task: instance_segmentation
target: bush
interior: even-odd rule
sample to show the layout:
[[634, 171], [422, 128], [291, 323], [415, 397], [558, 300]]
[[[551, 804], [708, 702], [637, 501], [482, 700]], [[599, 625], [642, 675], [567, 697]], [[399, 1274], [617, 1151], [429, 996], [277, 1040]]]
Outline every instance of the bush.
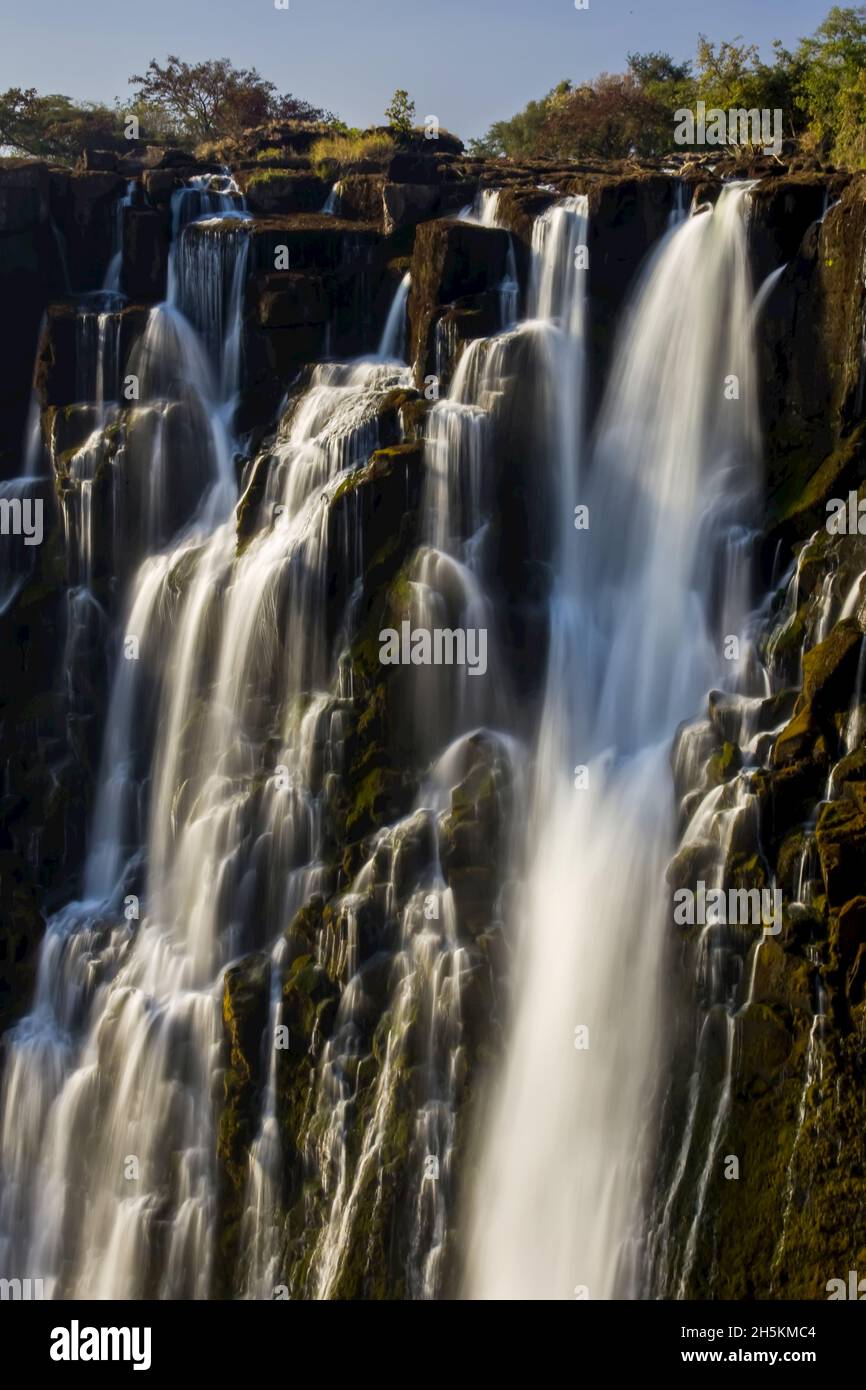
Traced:
[[256, 187], [262, 187], [274, 182], [284, 182], [294, 176], [292, 172], [283, 167], [268, 167], [254, 170], [246, 177], [245, 186], [248, 191]]
[[385, 111], [385, 115], [393, 132], [399, 136], [410, 135], [413, 129], [415, 114], [415, 103], [409, 97], [408, 92], [404, 89], [397, 89]]
[[388, 135], [378, 132], [349, 131], [345, 134], [330, 136], [316, 141], [310, 149], [310, 159], [317, 173], [324, 177], [335, 177], [350, 170], [356, 164], [369, 161], [384, 164], [396, 153], [395, 141]]

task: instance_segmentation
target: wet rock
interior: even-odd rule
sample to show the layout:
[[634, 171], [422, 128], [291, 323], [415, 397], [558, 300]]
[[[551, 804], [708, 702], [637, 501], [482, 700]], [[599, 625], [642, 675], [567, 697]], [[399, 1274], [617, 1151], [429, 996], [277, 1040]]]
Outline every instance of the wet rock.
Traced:
[[790, 505], [806, 486], [820, 462], [830, 457], [861, 416], [861, 324], [866, 296], [862, 272], [862, 249], [866, 235], [866, 180], [857, 178], [845, 189], [838, 204], [830, 208], [822, 223], [809, 226], [797, 251], [791, 257], [763, 316], [760, 335], [762, 410], [768, 444], [768, 469], [771, 498], [779, 497], [780, 511]]
[[261, 952], [248, 957], [225, 972], [223, 996], [223, 1019], [230, 1051], [230, 1063], [241, 1083], [261, 1083], [263, 1069], [262, 1040], [268, 1013], [270, 967], [268, 957]]
[[847, 175], [828, 180], [821, 172], [763, 178], [750, 193], [749, 244], [755, 286], [760, 286], [768, 275], [796, 255], [806, 231], [822, 216], [826, 206], [840, 195], [849, 181]]
[[[400, 533], [404, 516], [413, 514], [419, 506], [423, 476], [423, 443], [398, 443], [376, 450], [366, 466], [349, 475], [335, 492], [328, 513], [328, 545], [329, 567], [327, 586], [331, 629], [335, 630], [342, 617], [353, 575], [362, 569], [365, 555], [376, 555]], [[386, 433], [389, 427], [396, 433], [402, 393], [395, 393], [390, 403], [384, 403], [381, 421]], [[356, 554], [357, 538], [363, 538], [363, 554]]]
[[312, 274], [288, 273], [263, 277], [258, 294], [258, 322], [265, 328], [284, 328], [312, 324], [323, 324], [327, 322], [331, 311], [330, 299], [323, 277]]
[[[75, 304], [67, 302], [51, 304], [46, 314], [37, 348], [33, 379], [33, 388], [43, 408], [52, 406], [63, 407], [79, 403], [80, 387], [79, 364], [79, 319]], [[119, 363], [126, 363], [145, 325], [148, 310], [140, 305], [128, 305], [119, 310]]]
[[161, 212], [128, 206], [124, 211], [122, 234], [122, 256], [121, 289], [131, 300], [160, 302], [166, 298], [170, 233], [167, 219]]
[[411, 270], [412, 279], [408, 307], [410, 330], [409, 360], [416, 361], [419, 385], [432, 370], [436, 320], [440, 311], [453, 305], [456, 300], [499, 287], [505, 275], [508, 249], [508, 235], [503, 231], [445, 219], [424, 223], [418, 228]]
[[51, 212], [58, 229], [65, 252], [70, 288], [77, 292], [98, 289], [103, 282], [114, 247], [117, 205], [126, 190], [127, 180], [119, 173], [91, 171], [70, 172], [51, 169]]
[[282, 989], [283, 1001], [282, 1021], [289, 1030], [289, 1052], [305, 1054], [310, 1049], [318, 1051], [329, 1036], [339, 997], [339, 990], [311, 955], [302, 955], [295, 958], [287, 969]]
[[866, 881], [866, 814], [846, 798], [825, 804], [822, 808], [816, 828], [816, 838], [823, 879], [829, 907], [840, 908], [851, 899], [857, 896]]
[[[380, 247], [381, 235], [377, 228], [366, 223], [356, 223], [312, 213], [255, 218], [249, 225], [251, 241], [251, 268], [252, 272], [271, 273], [277, 270], [337, 270], [355, 267], [367, 260]], [[286, 247], [289, 265], [276, 265], [278, 247]]]
[[737, 745], [726, 741], [721, 748], [711, 757], [707, 769], [707, 784], [713, 786], [730, 781], [739, 771], [742, 765], [742, 755]]
[[838, 711], [846, 710], [854, 684], [863, 636], [855, 620], [846, 619], [836, 625], [826, 640], [806, 653], [803, 660], [804, 676], [802, 692], [796, 704], [793, 718], [776, 740], [773, 758], [775, 767], [783, 767], [813, 754], [816, 744], [823, 738], [832, 748], [837, 741], [832, 717]]
[[835, 939], [842, 968], [847, 971], [851, 970], [866, 943], [866, 897], [860, 895], [845, 903], [838, 915]]
[[569, 193], [587, 192], [589, 207], [589, 269], [587, 281], [589, 341], [587, 353], [591, 381], [587, 396], [592, 416], [594, 403], [600, 402], [603, 382], [607, 379], [615, 337], [626, 301], [633, 287], [637, 275], [654, 245], [666, 230], [674, 199], [674, 183], [670, 178], [655, 174], [644, 174], [633, 177], [614, 177], [591, 180], [580, 175], [566, 187]]
[[144, 172], [141, 182], [150, 203], [158, 207], [167, 207], [175, 190], [182, 185], [179, 174], [172, 170], [149, 170]]
[[[754, 1096], [764, 1094], [775, 1085], [791, 1051], [792, 1039], [791, 1034], [779, 1012], [763, 1001], [746, 1006], [741, 1015], [741, 1043], [743, 1060], [738, 1079], [740, 1085], [747, 1094]], [[770, 979], [767, 971], [762, 984], [762, 1000], [765, 996], [764, 982]]]
[[474, 756], [466, 776], [452, 792], [450, 813], [443, 819], [440, 829], [440, 860], [452, 893], [461, 927], [473, 935], [488, 931], [494, 919], [496, 902], [502, 878], [504, 843], [511, 802], [508, 770], [495, 743], [483, 735], [474, 735], [467, 743]]

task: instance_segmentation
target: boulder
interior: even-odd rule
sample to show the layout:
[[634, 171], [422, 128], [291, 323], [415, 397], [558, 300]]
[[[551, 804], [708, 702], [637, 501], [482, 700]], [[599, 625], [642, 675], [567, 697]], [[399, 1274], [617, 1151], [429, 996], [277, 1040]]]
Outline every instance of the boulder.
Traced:
[[343, 176], [339, 181], [339, 217], [348, 219], [383, 224], [384, 204], [383, 196], [386, 180], [380, 172], [373, 174], [351, 174]]
[[105, 172], [113, 172], [117, 169], [120, 157], [116, 150], [100, 150], [85, 148], [79, 162], [79, 167], [85, 170]]
[[329, 185], [311, 172], [296, 172], [283, 168], [257, 167], [239, 174], [238, 182], [245, 195], [249, 209], [255, 213], [269, 214], [276, 213], [320, 212], [327, 197]]
[[440, 195], [438, 186], [428, 184], [386, 183], [383, 190], [383, 201], [385, 217], [385, 231], [389, 235], [399, 228], [414, 226], [432, 217], [439, 207]]

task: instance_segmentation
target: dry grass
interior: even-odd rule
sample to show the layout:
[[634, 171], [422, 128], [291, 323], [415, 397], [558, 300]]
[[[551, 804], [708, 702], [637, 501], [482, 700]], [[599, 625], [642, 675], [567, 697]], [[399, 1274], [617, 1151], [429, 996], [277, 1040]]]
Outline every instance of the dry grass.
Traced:
[[376, 132], [362, 133], [330, 136], [316, 141], [310, 149], [309, 156], [317, 172], [325, 176], [333, 176], [349, 171], [354, 164], [367, 161], [384, 163], [396, 153], [396, 144], [390, 136]]

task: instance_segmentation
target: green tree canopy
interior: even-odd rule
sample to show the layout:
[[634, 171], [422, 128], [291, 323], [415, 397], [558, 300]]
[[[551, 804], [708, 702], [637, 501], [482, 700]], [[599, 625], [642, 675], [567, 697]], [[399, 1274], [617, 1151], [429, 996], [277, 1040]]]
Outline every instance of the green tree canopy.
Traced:
[[270, 120], [334, 121], [332, 114], [288, 94], [280, 95], [274, 84], [262, 77], [256, 69], [237, 69], [226, 57], [190, 65], [170, 54], [163, 65], [151, 59], [145, 74], [130, 77], [137, 101], [165, 114], [179, 138], [197, 141], [235, 135], [247, 128], [263, 124]]

